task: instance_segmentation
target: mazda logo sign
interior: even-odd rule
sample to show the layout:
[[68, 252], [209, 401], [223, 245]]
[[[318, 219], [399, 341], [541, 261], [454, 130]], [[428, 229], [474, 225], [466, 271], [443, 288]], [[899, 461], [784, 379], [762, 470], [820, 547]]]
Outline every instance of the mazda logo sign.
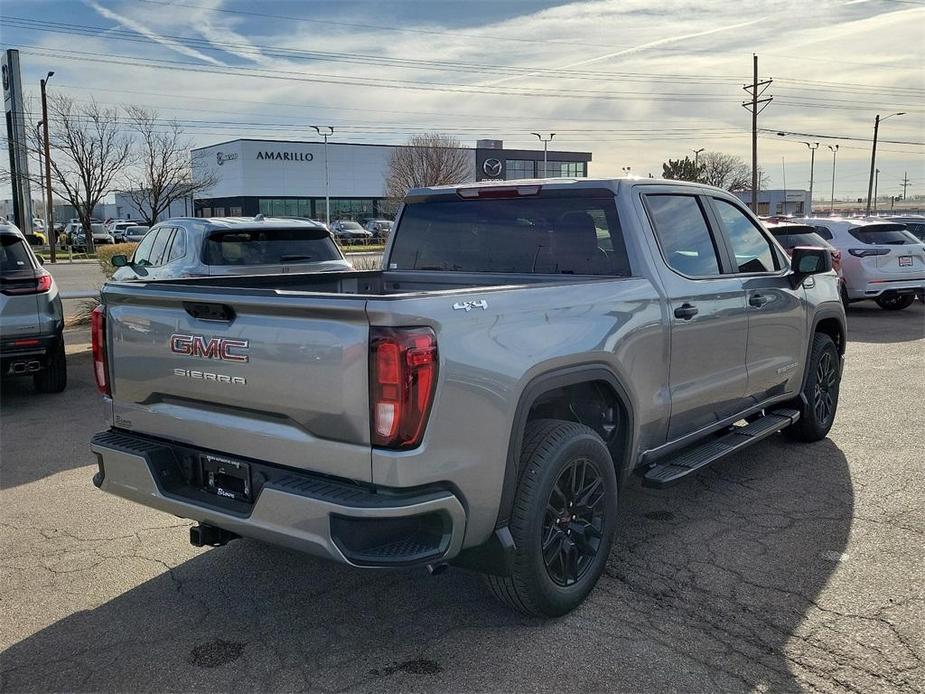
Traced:
[[485, 174], [490, 177], [497, 177], [501, 175], [502, 169], [502, 162], [495, 158], [490, 158], [483, 161], [482, 169]]

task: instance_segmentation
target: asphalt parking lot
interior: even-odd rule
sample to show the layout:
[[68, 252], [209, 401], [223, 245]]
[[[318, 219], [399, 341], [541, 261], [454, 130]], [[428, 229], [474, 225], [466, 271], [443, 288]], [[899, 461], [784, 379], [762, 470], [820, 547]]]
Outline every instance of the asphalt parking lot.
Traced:
[[587, 691], [680, 692], [815, 690], [861, 692], [925, 691], [925, 473], [925, 306], [891, 314], [866, 303], [849, 310], [849, 345], [839, 413], [829, 439], [807, 446], [774, 437], [667, 491], [646, 490], [633, 483], [622, 498], [622, 529], [603, 578], [587, 603], [566, 618], [545, 622], [523, 618], [494, 603], [475, 575], [456, 569], [434, 578], [422, 570], [381, 573], [354, 571], [244, 539], [218, 549], [195, 549], [188, 544], [187, 522], [101, 493], [89, 481], [95, 469], [86, 445], [90, 435], [104, 427], [86, 350], [70, 354], [70, 386], [62, 395], [37, 395], [28, 384], [6, 384], [1, 399], [0, 549], [3, 583], [0, 611], [0, 690], [15, 691], [419, 690], [438, 691]]

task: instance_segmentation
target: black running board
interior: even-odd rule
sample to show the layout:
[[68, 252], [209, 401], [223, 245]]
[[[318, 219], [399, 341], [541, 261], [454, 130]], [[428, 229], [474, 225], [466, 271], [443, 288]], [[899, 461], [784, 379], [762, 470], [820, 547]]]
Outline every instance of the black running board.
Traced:
[[652, 467], [644, 473], [643, 484], [648, 487], [663, 488], [670, 486], [683, 478], [720, 459], [767, 437], [796, 422], [800, 416], [799, 411], [792, 409], [777, 409], [744, 426], [738, 427], [717, 438], [712, 438]]

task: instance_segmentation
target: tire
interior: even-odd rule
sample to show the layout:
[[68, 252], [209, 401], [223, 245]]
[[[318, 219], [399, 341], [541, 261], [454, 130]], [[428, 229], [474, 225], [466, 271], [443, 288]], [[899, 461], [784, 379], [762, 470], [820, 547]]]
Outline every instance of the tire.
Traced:
[[915, 294], [903, 294], [876, 298], [876, 302], [882, 309], [896, 311], [908, 308], [915, 301]]
[[801, 398], [797, 400], [795, 406], [800, 412], [800, 418], [796, 423], [784, 429], [783, 433], [793, 440], [805, 442], [815, 442], [825, 438], [832, 426], [837, 409], [841, 372], [841, 358], [833, 341], [827, 334], [815, 333], [813, 340], [811, 356]]
[[67, 365], [63, 339], [59, 341], [58, 346], [55, 351], [49, 358], [49, 362], [46, 368], [38, 373], [34, 377], [34, 384], [36, 389], [42, 393], [59, 393], [65, 390], [67, 383]]
[[[538, 617], [557, 617], [567, 613], [579, 605], [593, 589], [605, 567], [616, 528], [617, 500], [617, 483], [612, 457], [600, 436], [587, 426], [560, 420], [537, 420], [527, 423], [520, 462], [521, 475], [516, 492], [510, 520], [510, 529], [515, 545], [511, 576], [486, 576], [490, 589], [501, 602], [525, 614]], [[544, 557], [543, 544], [546, 543], [549, 562]], [[550, 511], [551, 506], [557, 509], [558, 516]]]

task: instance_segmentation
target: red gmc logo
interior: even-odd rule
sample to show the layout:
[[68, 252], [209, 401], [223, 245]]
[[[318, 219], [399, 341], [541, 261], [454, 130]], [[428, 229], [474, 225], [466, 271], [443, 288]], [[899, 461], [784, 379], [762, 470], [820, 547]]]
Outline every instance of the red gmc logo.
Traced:
[[236, 353], [231, 350], [247, 350], [250, 341], [244, 340], [213, 337], [207, 339], [203, 336], [179, 334], [173, 334], [170, 339], [170, 348], [172, 352], [200, 358], [220, 360], [241, 363], [247, 363], [249, 358], [246, 354]]

